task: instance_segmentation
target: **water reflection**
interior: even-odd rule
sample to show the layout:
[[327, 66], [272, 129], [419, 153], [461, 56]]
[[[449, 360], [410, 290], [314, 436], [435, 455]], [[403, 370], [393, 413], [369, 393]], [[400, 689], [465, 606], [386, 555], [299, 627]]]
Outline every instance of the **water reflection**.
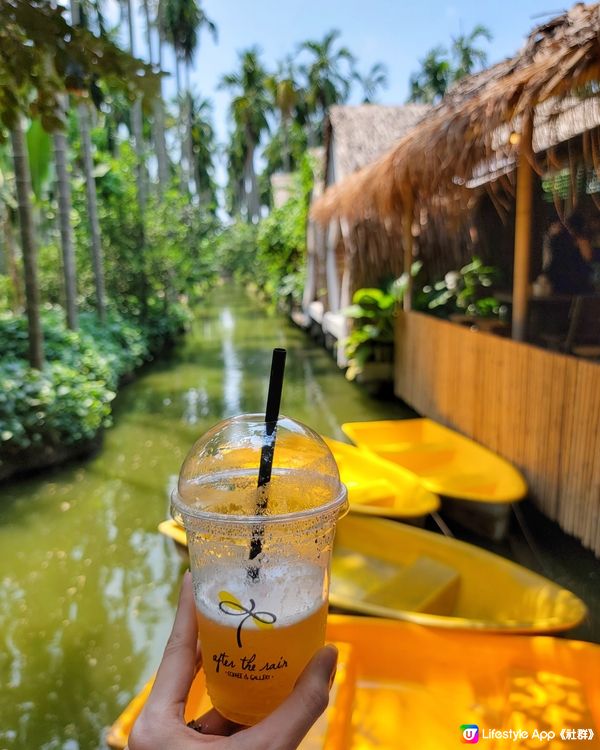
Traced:
[[106, 432], [101, 452], [88, 460], [33, 479], [3, 486], [0, 513], [0, 746], [1, 750], [88, 750], [103, 747], [102, 734], [155, 669], [172, 621], [182, 564], [175, 548], [156, 531], [168, 511], [168, 496], [184, 456], [193, 442], [215, 422], [236, 412], [264, 410], [271, 347], [285, 345], [289, 352], [283, 402], [283, 411], [336, 438], [342, 421], [401, 416], [398, 404], [377, 403], [343, 378], [327, 354], [281, 318], [266, 315], [238, 290], [224, 289], [216, 291], [200, 312], [192, 330], [171, 361], [156, 364], [120, 393], [115, 405], [115, 426]]
[[240, 387], [242, 375], [239, 361], [233, 341], [233, 337], [235, 329], [235, 322], [230, 309], [227, 307], [222, 310], [220, 318], [221, 327], [223, 334], [222, 338], [223, 372], [224, 384], [223, 388], [224, 402], [225, 409], [229, 416], [241, 412], [240, 393]]

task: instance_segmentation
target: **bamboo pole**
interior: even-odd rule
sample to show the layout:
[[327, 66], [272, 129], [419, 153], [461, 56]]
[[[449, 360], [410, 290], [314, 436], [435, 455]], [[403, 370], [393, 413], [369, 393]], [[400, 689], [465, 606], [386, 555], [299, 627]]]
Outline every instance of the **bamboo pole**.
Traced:
[[409, 187], [403, 199], [402, 236], [403, 258], [403, 269], [407, 276], [407, 284], [403, 299], [403, 308], [405, 312], [409, 312], [412, 307], [412, 293], [413, 287], [411, 271], [413, 260], [413, 243], [412, 228], [414, 208], [414, 197]]
[[529, 289], [530, 255], [533, 171], [529, 158], [532, 152], [532, 116], [528, 115], [524, 120], [520, 146], [517, 172], [516, 213], [514, 255], [513, 290], [512, 338], [518, 341], [524, 341], [526, 336]]

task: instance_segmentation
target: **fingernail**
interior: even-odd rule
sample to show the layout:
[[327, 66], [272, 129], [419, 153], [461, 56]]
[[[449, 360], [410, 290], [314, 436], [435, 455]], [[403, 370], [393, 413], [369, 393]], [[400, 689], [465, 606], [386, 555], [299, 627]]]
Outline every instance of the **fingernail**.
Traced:
[[325, 649], [329, 652], [328, 657], [330, 661], [329, 668], [329, 688], [331, 688], [336, 675], [337, 670], [338, 650], [335, 645], [331, 644], [326, 644]]

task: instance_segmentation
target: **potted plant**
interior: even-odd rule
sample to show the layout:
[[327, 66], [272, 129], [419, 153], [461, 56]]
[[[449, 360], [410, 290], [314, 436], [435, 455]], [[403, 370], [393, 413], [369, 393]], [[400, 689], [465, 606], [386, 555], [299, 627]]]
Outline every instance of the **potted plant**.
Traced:
[[[352, 329], [346, 341], [345, 351], [349, 361], [346, 377], [350, 380], [357, 379], [362, 382], [376, 381], [380, 382], [391, 381], [393, 377], [394, 343], [394, 322], [396, 306], [401, 301], [408, 286], [408, 275], [404, 274], [389, 285], [388, 289], [370, 288], [363, 288], [356, 291], [353, 296], [353, 304], [341, 312], [352, 320]], [[411, 269], [411, 275], [415, 277], [421, 267], [421, 262], [415, 262]]]

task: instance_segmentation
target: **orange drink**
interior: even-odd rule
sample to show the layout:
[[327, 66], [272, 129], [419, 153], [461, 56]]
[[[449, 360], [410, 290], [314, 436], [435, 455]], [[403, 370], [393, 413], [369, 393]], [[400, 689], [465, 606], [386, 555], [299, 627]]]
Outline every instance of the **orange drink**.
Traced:
[[[198, 630], [208, 693], [216, 709], [225, 717], [240, 724], [252, 725], [270, 713], [285, 700], [308, 661], [324, 643], [328, 599], [331, 553], [337, 518], [347, 509], [346, 489], [341, 483], [333, 455], [319, 436], [304, 425], [284, 417], [278, 419], [272, 471], [267, 488], [257, 488], [257, 474], [264, 437], [264, 416], [247, 415], [222, 422], [195, 444], [182, 466], [177, 489], [172, 493], [172, 516], [186, 527], [198, 623]], [[257, 512], [259, 501], [267, 493], [261, 514]]]

